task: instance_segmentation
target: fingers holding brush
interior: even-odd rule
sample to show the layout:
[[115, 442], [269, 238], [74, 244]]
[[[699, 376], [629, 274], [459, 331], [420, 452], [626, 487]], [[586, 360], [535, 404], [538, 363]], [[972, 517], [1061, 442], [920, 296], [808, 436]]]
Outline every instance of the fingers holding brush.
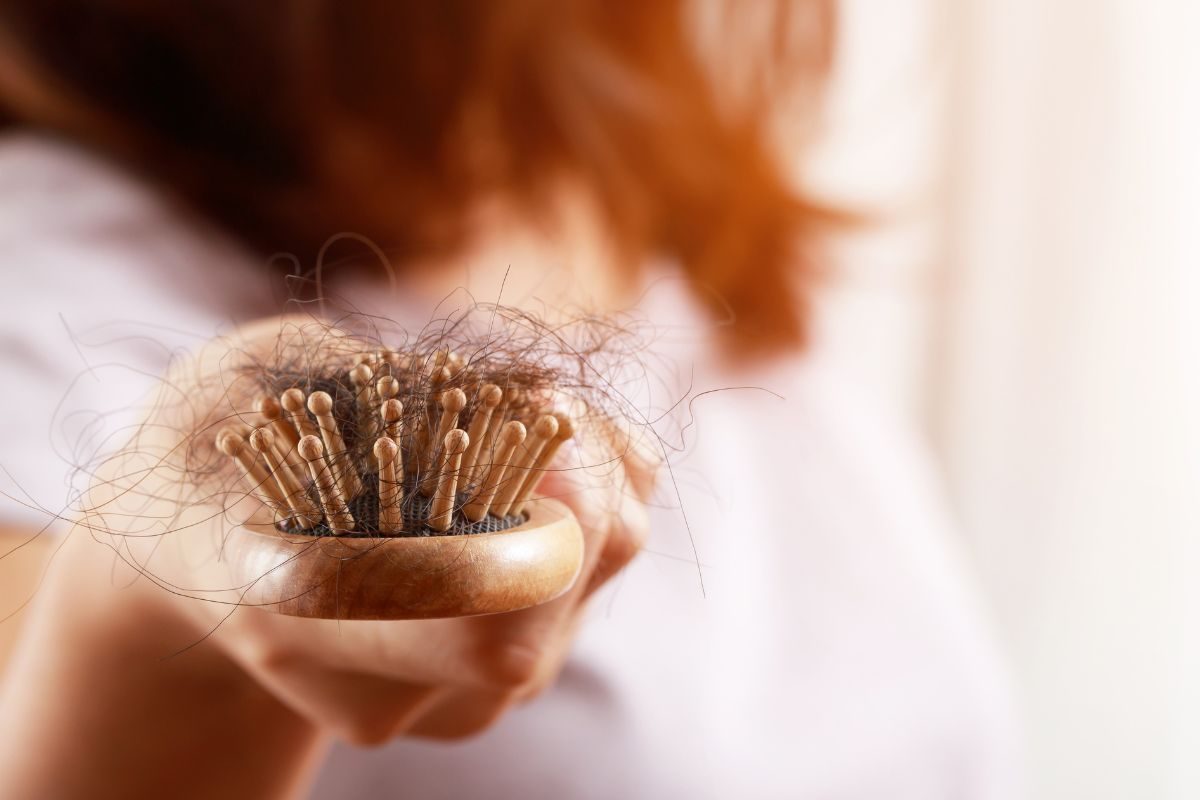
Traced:
[[[547, 466], [537, 485], [536, 497], [552, 497], [568, 506], [580, 524], [584, 538], [584, 558], [580, 574], [572, 588], [553, 601], [522, 611], [462, 620], [476, 630], [482, 656], [511, 678], [510, 690], [490, 695], [494, 702], [509, 702], [537, 694], [554, 679], [567, 655], [589, 597], [628, 564], [640, 550], [649, 532], [648, 517], [642, 497], [628, 488], [632, 481], [623, 460], [611, 461], [587, 452], [591, 447], [572, 448], [571, 457], [589, 466], [582, 467], [565, 460]], [[653, 485], [653, 474], [640, 475], [643, 485]]]
[[[570, 396], [560, 375], [541, 362], [523, 360], [527, 347], [466, 359], [451, 351], [412, 350], [373, 357], [374, 343], [291, 318], [256, 327], [241, 338], [214, 344], [170, 384], [185, 396], [152, 421], [122, 472], [137, 476], [137, 493], [123, 492], [125, 504], [156, 498], [155, 516], [179, 521], [168, 537], [129, 536], [123, 550], [135, 550], [135, 566], [180, 591], [151, 594], [191, 631], [309, 723], [355, 742], [375, 743], [402, 733], [445, 738], [472, 734], [554, 681], [567, 655], [590, 596], [635, 557], [647, 535], [645, 503], [656, 465], [633, 449], [629, 436], [607, 422], [600, 396]], [[139, 471], [149, 452], [170, 454], [146, 477]], [[409, 610], [442, 595], [451, 600], [424, 615]], [[213, 501], [180, 503], [183, 490]]]
[[[569, 506], [581, 526], [585, 540], [583, 566], [573, 588], [555, 600], [522, 611], [463, 618], [389, 622], [344, 622], [300, 619], [270, 614], [235, 616], [216, 636], [229, 638], [237, 647], [239, 661], [265, 684], [274, 686], [287, 696], [289, 703], [351, 741], [373, 743], [399, 734], [443, 739], [465, 737], [489, 726], [513, 705], [535, 696], [555, 681], [570, 650], [592, 594], [621, 570], [636, 554], [648, 533], [643, 499], [632, 489], [631, 465], [592, 452], [588, 445], [562, 447], [556, 460], [546, 464], [532, 497], [552, 497]], [[374, 690], [362, 693], [345, 689], [346, 675]], [[392, 449], [385, 444], [378, 447], [385, 464]], [[315, 442], [304, 448], [315, 453]]]

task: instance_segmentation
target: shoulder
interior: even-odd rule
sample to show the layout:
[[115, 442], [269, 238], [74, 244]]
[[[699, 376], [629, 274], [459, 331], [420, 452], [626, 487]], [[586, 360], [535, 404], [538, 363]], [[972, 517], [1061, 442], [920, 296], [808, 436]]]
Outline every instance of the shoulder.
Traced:
[[[35, 135], [0, 135], [0, 350], [9, 403], [0, 430], [6, 444], [4, 465], [13, 483], [2, 488], [55, 511], [69, 493], [68, 474], [87, 463], [90, 453], [119, 431], [173, 358], [211, 338], [226, 322], [268, 314], [274, 302], [262, 268], [236, 244], [171, 205], [160, 194], [111, 165], [66, 143]], [[15, 505], [5, 502], [0, 513], [9, 516]]]

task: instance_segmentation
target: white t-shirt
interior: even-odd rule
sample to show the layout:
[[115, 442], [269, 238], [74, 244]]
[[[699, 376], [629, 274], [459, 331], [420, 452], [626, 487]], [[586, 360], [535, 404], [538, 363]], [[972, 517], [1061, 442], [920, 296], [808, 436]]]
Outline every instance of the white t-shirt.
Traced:
[[[403, 739], [371, 751], [337, 745], [313, 789], [316, 798], [847, 798], [1007, 800], [1020, 794], [1011, 696], [955, 551], [935, 483], [918, 447], [845, 385], [820, 353], [730, 376], [692, 349], [698, 388], [756, 384], [784, 397], [748, 389], [707, 395], [693, 407], [697, 418], [660, 509], [654, 509], [648, 548], [596, 598], [563, 673], [553, 688], [476, 738], [452, 744]], [[70, 472], [127, 423], [172, 353], [212, 336], [231, 321], [275, 313], [280, 301], [250, 257], [215, 232], [168, 209], [152, 192], [74, 149], [35, 137], [0, 138], [0, 375], [12, 401], [0, 419], [0, 462], [33, 501], [56, 512], [69, 501]], [[688, 314], [682, 292], [667, 286], [645, 300], [656, 320]], [[0, 499], [0, 517], [44, 524], [46, 514]]]

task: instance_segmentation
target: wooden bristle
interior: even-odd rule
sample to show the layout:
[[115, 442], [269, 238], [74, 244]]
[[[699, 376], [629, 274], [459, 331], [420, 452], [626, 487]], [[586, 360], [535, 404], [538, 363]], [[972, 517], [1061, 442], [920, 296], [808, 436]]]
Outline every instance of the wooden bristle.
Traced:
[[397, 446], [401, 446], [402, 421], [404, 406], [400, 400], [392, 398], [381, 403], [380, 413], [385, 434], [395, 442]]
[[349, 371], [349, 377], [355, 391], [355, 400], [360, 411], [369, 413], [373, 405], [373, 390], [372, 381], [374, 377], [374, 371], [368, 363], [359, 363]]
[[385, 375], [377, 379], [375, 386], [378, 397], [380, 402], [384, 402], [398, 395], [400, 387], [399, 381], [391, 375]]
[[306, 460], [319, 496], [321, 508], [327, 524], [332, 531], [339, 533], [354, 531], [355, 521], [347, 506], [347, 501], [332, 473], [321, 439], [312, 435], [303, 437], [298, 447], [300, 454]]
[[445, 456], [444, 442], [451, 431], [457, 427], [459, 416], [466, 405], [466, 395], [461, 389], [455, 388], [442, 392], [440, 400], [441, 411], [437, 433], [430, 443], [430, 452], [428, 458], [430, 469], [422, 475], [420, 490], [423, 495], [431, 496], [437, 487]]
[[286, 465], [278, 450], [274, 434], [266, 427], [254, 430], [250, 437], [250, 446], [264, 456], [268, 467], [280, 490], [297, 526], [303, 529], [310, 529], [319, 523], [321, 514], [313, 506], [303, 487], [292, 472]]
[[316, 419], [334, 477], [343, 495], [351, 499], [358, 496], [362, 490], [362, 486], [335, 419], [332, 414], [333, 400], [327, 392], [317, 391], [309, 395], [307, 406]]
[[468, 431], [470, 442], [469, 446], [463, 457], [462, 466], [462, 484], [468, 488], [476, 483], [474, 468], [486, 439], [494, 411], [504, 397], [502, 391], [495, 384], [486, 384], [477, 392], [475, 408]]
[[[416, 420], [412, 444], [411, 453], [416, 463], [417, 473], [423, 479], [434, 471], [434, 458], [440, 440], [432, 430], [433, 403], [427, 403], [425, 412]], [[449, 371], [443, 367], [434, 367], [429, 376], [429, 390], [428, 397], [440, 397], [439, 387], [450, 379]]]
[[472, 472], [465, 477], [469, 486], [478, 486], [483, 482], [488, 471], [488, 466], [494, 459], [499, 433], [510, 417], [511, 411], [520, 398], [520, 391], [515, 388], [510, 388], [503, 393], [503, 400], [501, 404], [492, 414], [491, 421], [485, 435], [485, 439], [474, 459]]
[[297, 442], [306, 435], [318, 435], [318, 430], [309, 417], [305, 404], [307, 400], [302, 390], [293, 387], [288, 389], [281, 394], [280, 403], [298, 437]]
[[260, 501], [284, 516], [290, 516], [290, 509], [268, 470], [257, 458], [257, 454], [247, 451], [245, 439], [232, 429], [224, 429], [218, 435], [216, 443], [221, 452], [235, 461], [251, 491]]
[[451, 528], [462, 456], [469, 444], [468, 434], [462, 430], [454, 429], [447, 434], [443, 442], [444, 462], [431, 506], [428, 526], [436, 530], [443, 532]]
[[272, 431], [275, 445], [283, 459], [298, 481], [304, 482], [306, 474], [302, 461], [294, 450], [300, 438], [294, 427], [284, 417], [280, 402], [272, 396], [262, 395], [256, 402], [256, 409], [263, 420], [266, 427]]
[[512, 474], [504, 487], [499, 493], [494, 504], [493, 513], [497, 516], [503, 518], [511, 513], [518, 494], [525, 478], [525, 473], [532, 468], [545, 445], [557, 434], [558, 423], [555, 417], [547, 414], [540, 417], [533, 426], [519, 458], [512, 465]]
[[379, 519], [378, 526], [381, 533], [392, 534], [402, 531], [403, 526], [402, 503], [403, 499], [402, 472], [398, 475], [395, 464], [399, 459], [400, 450], [393, 440], [387, 437], [381, 437], [374, 443], [373, 452], [379, 466], [379, 487], [378, 491], [379, 501]]
[[471, 521], [478, 522], [487, 515], [494, 498], [505, 483], [506, 474], [516, 449], [526, 439], [526, 429], [522, 423], [514, 420], [506, 423], [501, 429], [497, 437], [497, 447], [495, 455], [479, 488], [478, 494], [464, 507], [464, 514]]
[[541, 477], [555, 467], [561, 446], [575, 431], [571, 420], [546, 408], [558, 395], [550, 384], [554, 368], [536, 364], [518, 370], [478, 349], [465, 358], [447, 347], [399, 352], [363, 342], [328, 369], [300, 380], [298, 367], [281, 369], [270, 379], [282, 381], [255, 399], [260, 428], [228, 426], [219, 433], [216, 445], [236, 464], [254, 495], [290, 522], [291, 528], [329, 530], [339, 534], [394, 536], [415, 533], [458, 531], [455, 523], [481, 523], [490, 515], [504, 521], [468, 530], [505, 529], [524, 519]]
[[526, 475], [518, 492], [510, 513], [516, 515], [520, 515], [538, 483], [545, 475], [549, 466], [562, 445], [574, 435], [574, 424], [566, 414], [554, 414], [557, 424], [557, 431], [553, 438], [546, 444], [537, 458], [533, 466]]

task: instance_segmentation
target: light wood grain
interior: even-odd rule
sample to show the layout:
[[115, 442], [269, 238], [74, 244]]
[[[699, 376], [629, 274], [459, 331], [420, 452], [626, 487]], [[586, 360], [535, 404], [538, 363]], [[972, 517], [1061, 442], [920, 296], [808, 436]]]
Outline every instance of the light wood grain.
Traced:
[[575, 518], [561, 502], [544, 500], [528, 503], [526, 523], [505, 531], [487, 534], [367, 538], [291, 536], [279, 533], [267, 524], [250, 524], [233, 532], [226, 545], [226, 557], [239, 571], [238, 582], [250, 587], [243, 601], [291, 616], [351, 620], [391, 620], [465, 616], [513, 611], [547, 602], [568, 590], [578, 576], [583, 556], [583, 538]]

